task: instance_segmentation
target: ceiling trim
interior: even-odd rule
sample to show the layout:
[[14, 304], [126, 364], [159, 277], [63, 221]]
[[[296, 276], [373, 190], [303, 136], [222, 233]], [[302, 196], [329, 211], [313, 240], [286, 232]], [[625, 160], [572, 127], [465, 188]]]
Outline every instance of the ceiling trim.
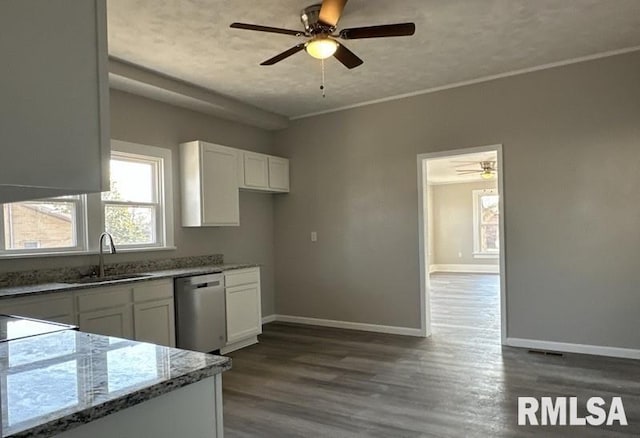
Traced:
[[290, 117], [289, 120], [293, 121], [346, 110], [392, 101], [413, 97], [466, 86], [529, 73], [598, 59], [639, 51], [640, 51], [640, 45], [631, 47], [604, 52], [541, 65], [483, 77], [466, 81], [459, 82], [417, 91], [359, 103], [303, 115]]
[[212, 115], [228, 120], [234, 121], [269, 130], [276, 130], [286, 128], [290, 120], [285, 116], [264, 110], [204, 88], [123, 61], [116, 58], [109, 57], [109, 83], [111, 88], [127, 92], [170, 104]]

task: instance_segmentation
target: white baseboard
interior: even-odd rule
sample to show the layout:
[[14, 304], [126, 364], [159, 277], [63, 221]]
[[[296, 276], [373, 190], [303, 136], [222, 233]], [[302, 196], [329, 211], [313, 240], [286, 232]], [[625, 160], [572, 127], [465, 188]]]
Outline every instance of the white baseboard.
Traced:
[[263, 325], [266, 324], [277, 321], [276, 320], [277, 316], [276, 314], [271, 314], [273, 315], [269, 315], [262, 318], [262, 323]]
[[434, 264], [429, 267], [429, 273], [438, 272], [463, 273], [484, 273], [499, 274], [499, 265], [454, 264]]
[[419, 337], [425, 337], [420, 329], [414, 328], [391, 326], [343, 321], [294, 316], [288, 315], [271, 315], [263, 319], [263, 324], [265, 323], [274, 321], [317, 326], [337, 328], [390, 334]]
[[640, 359], [640, 350], [624, 348], [589, 345], [536, 340], [516, 338], [507, 338], [505, 344], [508, 346], [555, 352], [572, 353], [584, 354], [602, 356], [631, 359]]

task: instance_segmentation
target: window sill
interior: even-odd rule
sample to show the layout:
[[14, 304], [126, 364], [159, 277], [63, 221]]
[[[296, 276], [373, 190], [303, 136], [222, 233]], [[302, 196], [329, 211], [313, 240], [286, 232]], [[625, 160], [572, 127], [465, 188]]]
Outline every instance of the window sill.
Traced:
[[499, 258], [499, 254], [478, 253], [477, 253], [473, 253], [473, 258], [478, 259], [497, 259]]
[[[0, 254], [0, 260], [5, 259], [18, 259], [41, 258], [57, 257], [76, 256], [90, 256], [99, 255], [99, 250], [89, 250], [87, 251], [65, 251], [41, 253], [14, 253]], [[173, 246], [169, 246], [165, 247], [132, 248], [117, 248], [117, 254], [125, 254], [150, 252], [171, 251], [177, 250], [177, 247]], [[105, 254], [110, 255], [107, 251]]]

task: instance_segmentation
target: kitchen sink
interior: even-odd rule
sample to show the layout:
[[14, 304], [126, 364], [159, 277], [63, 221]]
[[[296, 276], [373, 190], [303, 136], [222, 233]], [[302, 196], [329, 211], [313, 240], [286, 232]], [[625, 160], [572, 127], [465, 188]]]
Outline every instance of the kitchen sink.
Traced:
[[70, 284], [87, 284], [102, 283], [122, 281], [130, 280], [134, 279], [138, 279], [152, 276], [152, 274], [121, 274], [119, 275], [115, 275], [100, 277], [95, 276], [89, 277], [84, 277], [80, 279], [76, 280], [71, 280], [64, 282]]

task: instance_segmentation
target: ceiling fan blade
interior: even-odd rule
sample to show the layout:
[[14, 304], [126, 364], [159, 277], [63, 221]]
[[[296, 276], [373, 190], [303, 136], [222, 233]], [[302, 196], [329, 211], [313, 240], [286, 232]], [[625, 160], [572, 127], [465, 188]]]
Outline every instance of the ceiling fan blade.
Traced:
[[459, 174], [463, 175], [464, 174], [478, 173], [482, 173], [484, 171], [480, 170], [457, 170], [456, 172]]
[[414, 35], [416, 27], [414, 23], [401, 23], [397, 24], [383, 25], [375, 26], [344, 29], [342, 30], [339, 35], [341, 39], [358, 39], [373, 38], [390, 37], [409, 36]]
[[305, 45], [306, 44], [302, 43], [297, 45], [286, 51], [279, 54], [274, 57], [267, 60], [259, 64], [265, 66], [270, 66], [275, 64], [299, 52], [304, 49]]
[[282, 34], [296, 36], [304, 36], [305, 34], [304, 32], [293, 30], [265, 26], [250, 24], [233, 22], [230, 26], [231, 28], [238, 29], [250, 30], [255, 31]]
[[361, 65], [365, 62], [343, 45], [339, 44], [337, 49], [334, 55], [334, 57], [349, 69], [352, 69]]
[[348, 0], [323, 0], [321, 8], [319, 15], [319, 20], [323, 23], [330, 26], [335, 27], [340, 19], [343, 12], [345, 6]]

